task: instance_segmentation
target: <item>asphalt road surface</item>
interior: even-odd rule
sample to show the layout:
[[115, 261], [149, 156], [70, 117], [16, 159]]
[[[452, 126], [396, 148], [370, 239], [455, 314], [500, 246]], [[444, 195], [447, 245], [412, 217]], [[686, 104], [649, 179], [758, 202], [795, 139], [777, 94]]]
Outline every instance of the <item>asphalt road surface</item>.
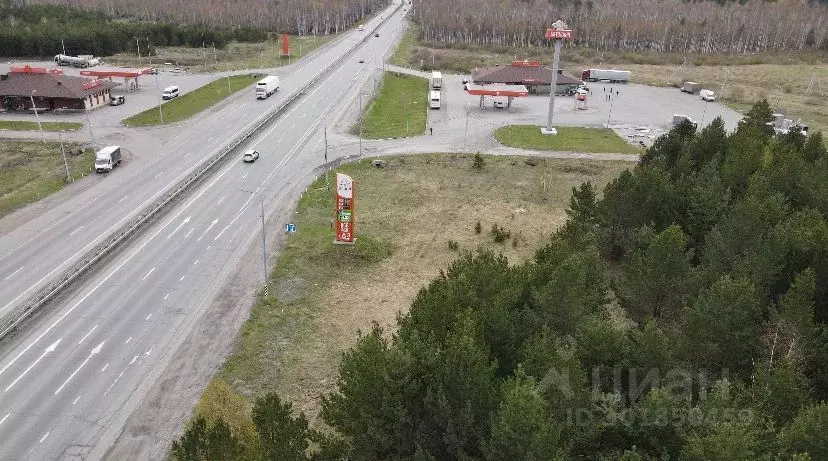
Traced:
[[[384, 55], [393, 44], [390, 39], [402, 21], [402, 13], [393, 15], [380, 29], [380, 38], [370, 38], [353, 57], [311, 90], [280, 120], [252, 138], [247, 147], [262, 152], [258, 161], [246, 165], [238, 154], [109, 263], [92, 276], [5, 351], [0, 366], [0, 459], [28, 460], [78, 459], [92, 453], [98, 440], [130, 400], [142, 398], [136, 391], [154, 368], [161, 366], [183, 329], [214, 299], [236, 256], [260, 227], [260, 199], [266, 204], [286, 198], [292, 186], [321, 163], [321, 158], [298, 156], [304, 143], [318, 135], [321, 124], [351, 90], [372, 75], [375, 57]], [[343, 53], [379, 22], [378, 18], [366, 25], [366, 32], [354, 32], [294, 73], [290, 81], [282, 81], [280, 92], [266, 101], [255, 101], [251, 91], [220, 111], [219, 116], [178, 138], [148, 167], [120, 183], [117, 169], [83, 196], [72, 200], [75, 209], [36, 232], [13, 232], [3, 237], [0, 258], [0, 309], [8, 309], [68, 264], [101, 235], [127, 217], [254, 118], [289, 93], [303, 88], [303, 84], [324, 65]]]

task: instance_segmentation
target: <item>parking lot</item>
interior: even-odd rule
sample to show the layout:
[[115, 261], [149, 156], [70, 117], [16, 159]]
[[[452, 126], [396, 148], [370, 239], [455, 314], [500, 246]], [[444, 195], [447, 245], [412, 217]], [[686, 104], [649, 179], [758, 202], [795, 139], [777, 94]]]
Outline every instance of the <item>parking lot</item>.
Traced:
[[[553, 124], [559, 126], [609, 127], [634, 144], [642, 142], [649, 146], [654, 139], [671, 128], [673, 114], [688, 115], [702, 126], [709, 124], [715, 117], [722, 116], [727, 130], [735, 130], [741, 114], [718, 103], [702, 101], [699, 96], [682, 93], [678, 88], [663, 88], [632, 84], [609, 84], [596, 82], [587, 84], [591, 93], [587, 97], [585, 109], [576, 109], [576, 99], [572, 96], [556, 96]], [[493, 106], [494, 98], [486, 96], [484, 109], [479, 107], [480, 97], [468, 95], [463, 88], [462, 79], [469, 76], [443, 74], [443, 86], [441, 92], [441, 109], [429, 111], [429, 126], [437, 130], [451, 130], [462, 135], [468, 126], [469, 131], [483, 129], [490, 132], [497, 127], [512, 124], [532, 124], [545, 125], [547, 120], [549, 95], [532, 95], [513, 99], [511, 108], [498, 109]], [[606, 98], [611, 90], [611, 100]]]

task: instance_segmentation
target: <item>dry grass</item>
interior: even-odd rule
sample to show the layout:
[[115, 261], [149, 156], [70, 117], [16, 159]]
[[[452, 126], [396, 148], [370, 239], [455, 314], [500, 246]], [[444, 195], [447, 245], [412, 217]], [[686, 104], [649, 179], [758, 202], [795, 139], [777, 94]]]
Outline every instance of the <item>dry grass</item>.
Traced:
[[[299, 233], [290, 237], [281, 255], [271, 283], [278, 299], [255, 307], [235, 354], [231, 356], [219, 376], [245, 395], [252, 396], [275, 390], [315, 421], [319, 411], [319, 395], [333, 389], [341, 354], [356, 341], [358, 329], [366, 330], [373, 320], [393, 331], [396, 314], [406, 311], [417, 292], [459, 255], [446, 244], [451, 240], [458, 242], [460, 249], [493, 248], [516, 262], [529, 259], [563, 220], [572, 188], [588, 179], [600, 187], [630, 164], [622, 162], [538, 159], [535, 167], [524, 164], [524, 158], [487, 157], [483, 171], [472, 169], [472, 155], [424, 155], [389, 159], [387, 169], [374, 169], [367, 161], [341, 168], [357, 181], [356, 219], [357, 246], [366, 241], [369, 248], [381, 248], [384, 254], [375, 258], [353, 258], [333, 248], [329, 220], [332, 208], [332, 197], [324, 188], [324, 178], [317, 182], [301, 200], [296, 220]], [[500, 244], [494, 243], [488, 230], [496, 223], [509, 231], [513, 237]], [[483, 232], [477, 235], [473, 227], [479, 219]]]
[[[762, 98], [767, 98], [773, 107], [779, 106], [790, 118], [801, 119], [815, 130], [828, 132], [828, 56], [823, 52], [798, 52], [743, 54], [715, 54], [685, 55], [673, 53], [603, 53], [590, 49], [571, 49], [563, 50], [561, 61], [565, 72], [578, 76], [583, 69], [591, 67], [619, 67], [632, 71], [633, 82], [659, 86], [679, 86], [684, 80], [696, 81], [717, 92], [718, 99], [737, 110], [743, 110]], [[468, 73], [474, 68], [507, 64], [516, 58], [538, 59], [549, 64], [552, 52], [547, 48], [518, 48], [490, 46], [447, 47], [416, 42], [416, 28], [412, 28], [394, 57], [395, 63], [415, 68], [431, 69], [433, 57], [436, 68], [451, 72]]]
[[306, 55], [336, 37], [336, 35], [329, 36], [289, 36], [291, 57], [281, 57], [281, 41], [274, 40], [256, 43], [231, 42], [224, 50], [215, 50], [211, 47], [203, 48], [173, 47], [157, 47], [157, 54], [150, 57], [142, 56], [140, 62], [136, 53], [120, 53], [106, 58], [107, 64], [132, 67], [147, 66], [163, 67], [164, 63], [170, 63], [174, 66], [184, 68], [191, 72], [217, 72], [229, 70], [255, 70], [263, 68], [271, 68], [286, 65]]

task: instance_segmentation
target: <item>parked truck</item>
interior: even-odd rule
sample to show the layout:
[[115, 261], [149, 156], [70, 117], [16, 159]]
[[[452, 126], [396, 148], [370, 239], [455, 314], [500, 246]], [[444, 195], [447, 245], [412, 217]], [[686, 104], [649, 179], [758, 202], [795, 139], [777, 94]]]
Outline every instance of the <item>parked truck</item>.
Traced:
[[699, 94], [700, 94], [701, 99], [710, 102], [712, 102], [716, 99], [714, 91], [705, 89], [702, 89]]
[[441, 96], [439, 91], [431, 91], [430, 94], [430, 108], [435, 109], [440, 109], [441, 103]]
[[54, 62], [60, 66], [71, 66], [80, 68], [93, 67], [100, 64], [100, 60], [91, 56], [71, 56], [59, 54], [54, 57]]
[[688, 81], [689, 82], [684, 82], [680, 90], [683, 92], [691, 94], [698, 94], [702, 88], [701, 84], [699, 83]]
[[434, 71], [433, 70], [431, 81], [432, 89], [436, 90], [440, 90], [442, 86], [442, 76], [440, 72]]
[[279, 90], [279, 80], [278, 76], [268, 76], [261, 80], [256, 83], [255, 89], [256, 99], [266, 99], [274, 93]]
[[591, 82], [607, 80], [611, 83], [629, 83], [631, 72], [629, 71], [610, 69], [587, 69], [582, 72], [582, 80]]
[[107, 146], [96, 152], [95, 161], [95, 169], [96, 173], [109, 173], [112, 169], [120, 164], [121, 160], [121, 153], [120, 146]]

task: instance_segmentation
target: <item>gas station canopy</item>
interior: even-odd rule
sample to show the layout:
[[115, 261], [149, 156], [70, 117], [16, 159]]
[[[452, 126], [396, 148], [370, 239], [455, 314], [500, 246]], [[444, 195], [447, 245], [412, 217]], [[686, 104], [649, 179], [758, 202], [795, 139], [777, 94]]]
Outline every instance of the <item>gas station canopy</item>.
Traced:
[[109, 69], [87, 70], [81, 70], [79, 75], [90, 76], [101, 78], [109, 77], [136, 78], [141, 75], [148, 75], [152, 73], [152, 68], [147, 68], [143, 69]]
[[528, 96], [528, 91], [524, 85], [500, 84], [496, 84], [478, 85], [468, 84], [467, 91], [469, 95], [492, 96], [517, 97]]

